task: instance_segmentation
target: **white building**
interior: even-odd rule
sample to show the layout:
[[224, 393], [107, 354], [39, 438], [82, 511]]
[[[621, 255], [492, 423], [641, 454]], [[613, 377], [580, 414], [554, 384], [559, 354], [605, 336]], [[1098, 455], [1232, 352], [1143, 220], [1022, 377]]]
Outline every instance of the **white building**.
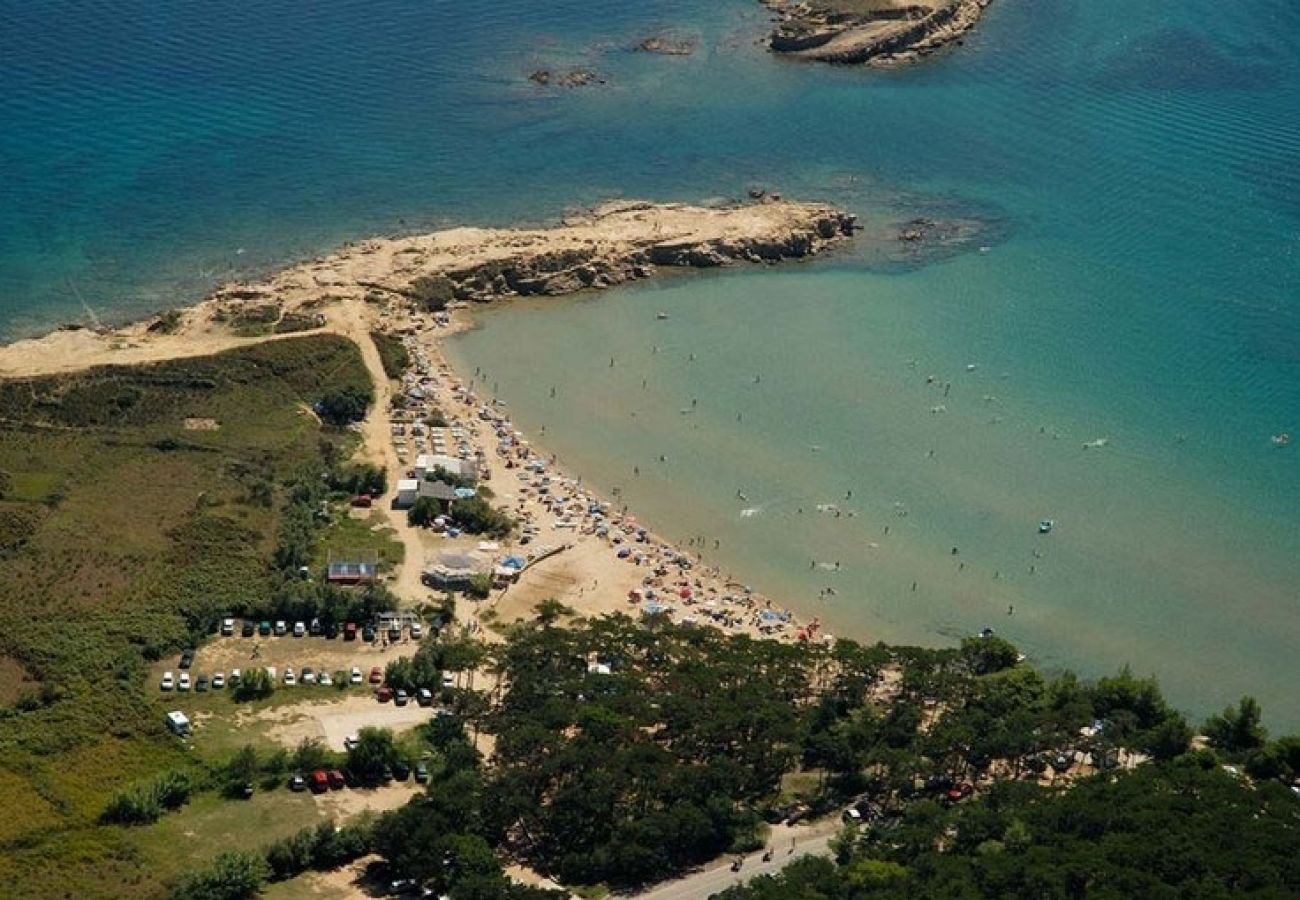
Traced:
[[476, 481], [478, 477], [478, 468], [475, 460], [463, 459], [443, 454], [422, 454], [416, 457], [414, 468], [415, 479], [423, 479], [429, 473], [440, 467], [449, 474], [472, 481]]

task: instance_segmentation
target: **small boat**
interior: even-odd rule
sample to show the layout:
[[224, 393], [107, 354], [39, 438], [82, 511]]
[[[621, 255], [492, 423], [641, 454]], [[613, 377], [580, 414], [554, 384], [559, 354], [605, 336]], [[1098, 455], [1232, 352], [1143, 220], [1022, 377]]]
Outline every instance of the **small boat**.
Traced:
[[665, 311], [659, 311], [655, 317], [659, 320], [667, 320], [669, 317], [669, 313]]
[[1041, 534], [1049, 534], [1054, 526], [1054, 521], [1050, 519], [1044, 519], [1039, 522], [1038, 531]]
[[1290, 433], [1284, 432], [1272, 436], [1271, 440], [1274, 445], [1280, 447], [1289, 445], [1291, 441]]

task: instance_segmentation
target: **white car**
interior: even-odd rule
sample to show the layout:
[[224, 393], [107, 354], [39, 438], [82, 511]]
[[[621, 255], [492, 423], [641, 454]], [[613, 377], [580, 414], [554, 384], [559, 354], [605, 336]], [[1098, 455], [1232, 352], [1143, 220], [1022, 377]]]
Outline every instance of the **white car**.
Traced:
[[344, 738], [344, 745], [345, 749], [350, 750], [359, 745], [359, 736], [356, 734], [351, 734]]
[[361, 685], [364, 681], [363, 673], [359, 667], [355, 666], [351, 668], [349, 679], [349, 683], [352, 685]]
[[178, 690], [183, 691], [188, 691], [191, 687], [191, 678], [189, 673], [181, 673], [178, 680], [177, 685]]
[[283, 683], [287, 686], [293, 686], [297, 683], [295, 674], [292, 667], [286, 667], [283, 678]]
[[223, 689], [226, 685], [226, 679], [224, 673], [218, 672], [212, 676], [211, 683], [212, 689], [216, 690]]
[[304, 667], [301, 674], [301, 683], [304, 685], [315, 684], [317, 679], [315, 671], [310, 667]]
[[173, 672], [167, 670], [162, 676], [160, 686], [162, 691], [170, 691], [174, 689], [175, 685], [175, 678]]
[[300, 620], [293, 625], [293, 636], [300, 638], [306, 635], [307, 629], [305, 623]]
[[232, 636], [234, 632], [234, 618], [223, 618], [221, 626], [221, 634], [224, 636]]
[[410, 638], [414, 640], [418, 640], [422, 638], [422, 624], [415, 622], [410, 625], [409, 633], [410, 631]]
[[287, 633], [287, 623], [283, 620], [276, 620], [274, 627], [274, 634], [281, 637]]
[[322, 671], [319, 676], [318, 680], [318, 684], [322, 686], [330, 686], [334, 683], [330, 673]]
[[443, 688], [455, 688], [455, 677], [453, 673], [449, 672], [444, 672], [442, 676], [442, 684]]
[[240, 668], [235, 668], [231, 670], [229, 681], [232, 686], [238, 684], [242, 678], [242, 672]]

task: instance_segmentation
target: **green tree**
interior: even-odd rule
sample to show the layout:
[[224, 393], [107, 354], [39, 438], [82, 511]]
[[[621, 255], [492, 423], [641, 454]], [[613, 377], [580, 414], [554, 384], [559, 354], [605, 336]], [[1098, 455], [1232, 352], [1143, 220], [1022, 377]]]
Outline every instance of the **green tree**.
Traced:
[[316, 406], [317, 411], [323, 421], [338, 428], [342, 428], [365, 417], [367, 409], [373, 400], [372, 390], [354, 385], [349, 385], [332, 391], [321, 397]]
[[231, 693], [233, 699], [238, 702], [269, 698], [275, 689], [275, 683], [268, 672], [262, 667], [253, 667], [242, 673], [240, 680]]
[[400, 759], [390, 730], [375, 728], [363, 728], [358, 733], [358, 742], [348, 750], [346, 767], [358, 781], [367, 785], [376, 785], [384, 780], [389, 770]]
[[1204, 725], [1205, 734], [1211, 744], [1233, 755], [1263, 748], [1268, 734], [1262, 723], [1262, 711], [1257, 701], [1252, 696], [1244, 696], [1235, 707], [1229, 706], [1220, 714], [1209, 718]]

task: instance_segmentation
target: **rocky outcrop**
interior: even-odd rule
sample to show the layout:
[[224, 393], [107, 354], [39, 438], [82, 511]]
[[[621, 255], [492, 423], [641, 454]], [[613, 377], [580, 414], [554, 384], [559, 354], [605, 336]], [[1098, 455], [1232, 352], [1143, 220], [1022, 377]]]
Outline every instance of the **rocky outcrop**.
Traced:
[[582, 68], [578, 68], [565, 71], [559, 71], [553, 72], [548, 69], [539, 69], [532, 72], [528, 77], [530, 81], [543, 86], [548, 86], [552, 85], [565, 88], [573, 88], [596, 84], [605, 84], [606, 80], [593, 70]]
[[762, 0], [779, 14], [779, 23], [768, 39], [771, 51], [798, 58], [840, 64], [894, 65], [914, 60], [960, 39], [976, 23], [991, 0], [934, 0], [929, 4], [898, 7], [864, 13], [836, 10], [834, 0], [807, 0], [793, 5], [783, 0]]
[[749, 234], [726, 234], [713, 237], [688, 236], [656, 239], [651, 235], [612, 246], [596, 246], [536, 252], [524, 251], [507, 259], [495, 259], [460, 268], [445, 269], [442, 274], [451, 282], [457, 300], [484, 301], [507, 296], [556, 296], [589, 289], [600, 289], [652, 276], [660, 267], [713, 268], [740, 262], [770, 262], [807, 257], [854, 233], [856, 217], [826, 206], [786, 227]]

